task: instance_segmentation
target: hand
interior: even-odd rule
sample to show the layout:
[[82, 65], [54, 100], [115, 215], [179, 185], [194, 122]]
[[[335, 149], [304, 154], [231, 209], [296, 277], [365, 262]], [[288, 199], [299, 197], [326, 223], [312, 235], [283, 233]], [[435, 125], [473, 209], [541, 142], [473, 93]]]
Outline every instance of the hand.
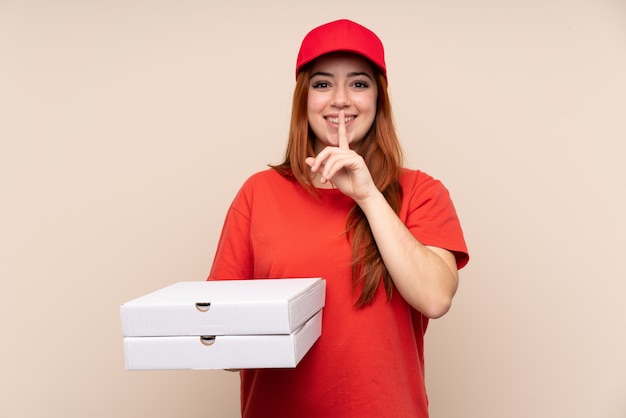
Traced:
[[345, 122], [345, 112], [340, 109], [338, 117], [339, 121], [338, 130], [338, 147], [327, 146], [315, 157], [308, 157], [305, 162], [310, 167], [313, 174], [320, 176], [319, 180], [321, 184], [325, 184], [329, 182], [336, 187], [343, 193], [354, 199], [357, 203], [366, 199], [378, 191], [372, 179], [371, 174], [362, 157], [349, 147]]

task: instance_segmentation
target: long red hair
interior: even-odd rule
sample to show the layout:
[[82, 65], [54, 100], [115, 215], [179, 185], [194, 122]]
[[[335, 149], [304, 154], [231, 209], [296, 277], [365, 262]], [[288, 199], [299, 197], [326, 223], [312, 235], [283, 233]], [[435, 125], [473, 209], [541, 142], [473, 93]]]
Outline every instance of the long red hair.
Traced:
[[[377, 110], [375, 120], [360, 147], [359, 151], [371, 173], [374, 182], [394, 211], [398, 213], [402, 198], [402, 192], [399, 181], [403, 159], [403, 153], [395, 130], [386, 79], [377, 67], [373, 66], [378, 89]], [[348, 215], [346, 226], [347, 238], [352, 240], [352, 273], [353, 287], [362, 289], [355, 306], [362, 307], [372, 302], [381, 282], [385, 289], [388, 299], [392, 296], [393, 282], [383, 262], [366, 217], [356, 203]], [[271, 167], [284, 176], [293, 177], [313, 194], [316, 194], [309, 167], [305, 164], [305, 157], [314, 156], [315, 135], [309, 127], [307, 115], [307, 103], [311, 64], [301, 70], [297, 78], [293, 98], [289, 138], [284, 161], [280, 164]]]

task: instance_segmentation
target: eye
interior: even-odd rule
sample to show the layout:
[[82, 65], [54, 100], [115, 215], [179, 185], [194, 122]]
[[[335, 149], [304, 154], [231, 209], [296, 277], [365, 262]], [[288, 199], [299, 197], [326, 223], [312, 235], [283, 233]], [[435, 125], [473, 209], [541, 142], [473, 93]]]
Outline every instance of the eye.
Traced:
[[357, 80], [352, 83], [352, 85], [353, 87], [361, 89], [367, 88], [369, 87], [369, 83], [365, 80]]
[[324, 89], [329, 87], [329, 83], [324, 81], [317, 81], [313, 83], [312, 86], [315, 89]]

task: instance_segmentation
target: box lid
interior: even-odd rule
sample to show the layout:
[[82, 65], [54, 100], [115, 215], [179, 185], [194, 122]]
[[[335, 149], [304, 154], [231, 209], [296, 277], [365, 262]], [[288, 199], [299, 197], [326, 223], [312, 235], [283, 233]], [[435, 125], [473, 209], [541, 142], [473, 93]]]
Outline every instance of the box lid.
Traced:
[[285, 278], [281, 279], [205, 281], [182, 281], [129, 301], [120, 306], [123, 336], [172, 336], [290, 334], [310, 318], [324, 306], [326, 283], [322, 278]]

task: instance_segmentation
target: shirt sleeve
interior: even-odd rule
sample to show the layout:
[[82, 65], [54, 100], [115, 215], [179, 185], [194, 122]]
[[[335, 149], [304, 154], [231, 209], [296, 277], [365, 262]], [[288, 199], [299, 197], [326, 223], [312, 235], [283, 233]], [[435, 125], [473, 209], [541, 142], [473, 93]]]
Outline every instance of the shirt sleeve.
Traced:
[[250, 201], [248, 193], [249, 183], [246, 183], [239, 191], [229, 208], [225, 219], [208, 280], [251, 279], [253, 270], [253, 260], [250, 239]]
[[419, 171], [414, 171], [403, 184], [403, 214], [405, 225], [422, 244], [447, 249], [455, 255], [458, 269], [462, 268], [469, 262], [469, 254], [460, 222], [449, 192], [441, 182]]

